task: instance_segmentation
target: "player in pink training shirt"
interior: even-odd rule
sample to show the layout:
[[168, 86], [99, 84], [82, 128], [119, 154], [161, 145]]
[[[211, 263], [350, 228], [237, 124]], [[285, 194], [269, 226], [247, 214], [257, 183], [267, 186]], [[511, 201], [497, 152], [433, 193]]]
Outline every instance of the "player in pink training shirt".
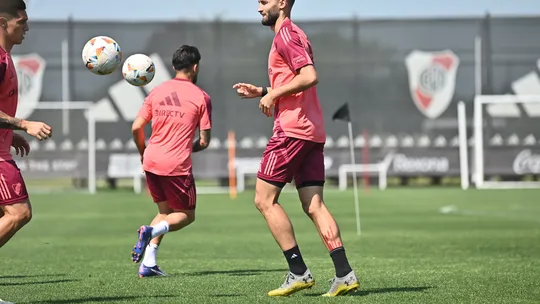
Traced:
[[238, 83], [233, 86], [241, 98], [251, 98], [262, 97], [258, 106], [266, 116], [274, 116], [273, 134], [264, 152], [257, 176], [255, 200], [255, 205], [264, 217], [273, 236], [282, 250], [289, 265], [289, 273], [284, 283], [278, 288], [269, 292], [268, 296], [285, 296], [313, 286], [315, 282], [312, 274], [304, 262], [296, 241], [292, 225], [288, 216], [278, 202], [279, 195], [284, 185], [294, 179], [304, 211], [312, 220], [329, 252], [335, 267], [336, 275], [329, 290], [324, 296], [335, 296], [347, 294], [359, 288], [358, 280], [347, 259], [340, 235], [339, 227], [323, 201], [323, 188], [325, 180], [324, 155], [324, 145], [326, 138], [323, 114], [317, 94], [316, 87], [318, 80], [314, 64], [312, 47], [306, 35], [289, 17], [295, 0], [259, 0], [258, 10], [262, 17], [262, 24], [271, 28], [275, 34], [269, 55], [268, 72], [271, 87], [259, 87], [245, 83]]
[[[191, 154], [206, 149], [210, 141], [212, 121], [211, 113], [212, 109], [210, 97], [196, 85], [201, 55], [196, 47], [185, 45], [177, 50], [173, 56], [172, 63], [177, 75], [174, 79], [167, 81], [153, 89], [144, 102], [132, 127], [134, 139], [141, 156], [149, 191], [158, 208], [158, 214], [149, 226], [141, 226], [138, 232], [138, 241], [132, 252], [132, 260], [137, 263], [145, 256], [139, 269], [139, 277], [166, 275], [158, 266], [156, 260], [157, 251], [164, 234], [178, 230], [192, 223], [195, 219], [196, 191], [192, 168]], [[151, 121], [152, 133], [147, 147], [145, 144], [144, 127]], [[199, 137], [194, 143], [194, 138], [197, 127], [199, 131]]]
[[11, 51], [14, 46], [22, 43], [25, 35], [29, 28], [27, 23], [28, 19], [25, 2], [21, 0], [1, 0], [0, 5], [0, 247], [7, 243], [21, 228], [29, 222], [32, 216], [32, 210], [25, 183], [20, 171], [11, 155], [11, 146], [15, 149], [17, 155], [23, 156], [28, 154], [30, 150], [28, 143], [24, 137], [14, 132], [14, 130], [22, 130], [40, 140], [46, 140], [51, 136], [52, 130], [49, 126], [41, 122], [28, 121], [14, 117], [18, 103], [18, 78], [11, 55]]

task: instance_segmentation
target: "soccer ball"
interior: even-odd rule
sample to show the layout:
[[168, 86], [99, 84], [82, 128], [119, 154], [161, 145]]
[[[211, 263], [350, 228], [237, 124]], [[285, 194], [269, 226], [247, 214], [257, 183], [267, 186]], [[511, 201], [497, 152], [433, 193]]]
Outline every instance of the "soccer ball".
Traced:
[[88, 41], [84, 47], [82, 53], [82, 58], [85, 65], [93, 74], [104, 75], [110, 74], [117, 69], [117, 67], [121, 64], [122, 58], [122, 53], [119, 44], [112, 38], [105, 36], [96, 36]]
[[126, 81], [132, 85], [137, 86], [142, 86], [146, 85], [152, 81], [154, 77], [155, 73], [155, 67], [152, 59], [147, 56], [143, 54], [134, 54], [127, 58], [124, 63], [122, 70], [123, 76]]

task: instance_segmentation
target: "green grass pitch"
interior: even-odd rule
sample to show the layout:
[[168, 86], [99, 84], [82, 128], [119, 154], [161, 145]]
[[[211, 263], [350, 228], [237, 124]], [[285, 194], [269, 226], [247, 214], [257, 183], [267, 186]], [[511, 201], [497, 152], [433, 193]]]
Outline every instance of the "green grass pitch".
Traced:
[[[148, 196], [121, 192], [107, 192], [92, 196], [87, 194], [33, 194], [34, 218], [14, 239], [0, 250], [0, 298], [20, 303], [304, 303], [540, 303], [540, 190], [501, 190], [487, 191], [431, 188], [425, 189], [400, 188], [361, 194], [362, 235], [357, 239], [352, 192], [327, 191], [324, 198], [340, 225], [348, 256], [360, 279], [361, 289], [354, 295], [336, 299], [327, 299], [319, 296], [329, 288], [329, 280], [334, 275], [332, 263], [312, 224], [304, 214], [294, 193], [284, 193], [280, 201], [292, 219], [301, 251], [317, 282], [313, 288], [284, 299], [268, 298], [266, 292], [282, 284], [287, 266], [282, 254], [270, 234], [262, 217], [252, 204], [253, 192], [242, 193], [234, 202], [226, 195], [201, 195], [198, 199], [197, 219], [191, 227], [166, 235], [158, 256], [159, 265], [172, 276], [164, 278], [138, 279], [136, 265], [130, 261], [130, 251], [136, 240], [136, 230], [140, 225], [149, 223], [156, 210]], [[440, 212], [441, 207], [453, 205], [446, 214]]]

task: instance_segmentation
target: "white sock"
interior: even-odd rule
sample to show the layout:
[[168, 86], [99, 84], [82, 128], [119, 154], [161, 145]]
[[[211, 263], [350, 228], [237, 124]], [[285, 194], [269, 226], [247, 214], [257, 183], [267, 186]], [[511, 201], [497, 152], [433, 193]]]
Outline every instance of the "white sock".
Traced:
[[169, 230], [169, 225], [166, 221], [162, 221], [157, 224], [151, 227], [153, 228], [151, 237], [152, 239], [156, 237], [160, 236], [167, 233]]
[[149, 267], [153, 267], [157, 265], [157, 261], [156, 261], [158, 249], [158, 245], [150, 243], [146, 248], [144, 258], [142, 263], [146, 266]]

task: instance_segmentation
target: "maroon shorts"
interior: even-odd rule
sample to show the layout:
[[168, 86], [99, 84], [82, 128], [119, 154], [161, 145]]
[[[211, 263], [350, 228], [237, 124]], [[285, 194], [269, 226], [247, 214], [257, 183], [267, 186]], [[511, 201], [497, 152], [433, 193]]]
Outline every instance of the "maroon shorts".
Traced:
[[0, 161], [0, 205], [10, 205], [24, 201], [29, 198], [25, 183], [18, 167], [14, 160], [8, 161]]
[[196, 191], [195, 182], [192, 174], [179, 176], [163, 176], [154, 174], [150, 172], [146, 172], [146, 180], [149, 191], [155, 203], [166, 201], [168, 202], [170, 208], [174, 210], [194, 210], [196, 205]]
[[263, 154], [257, 177], [273, 184], [279, 187], [283, 187], [286, 183], [290, 183], [294, 179], [297, 188], [308, 186], [323, 186], [325, 179], [324, 156], [324, 143], [318, 143], [305, 140], [288, 137], [271, 137]]

